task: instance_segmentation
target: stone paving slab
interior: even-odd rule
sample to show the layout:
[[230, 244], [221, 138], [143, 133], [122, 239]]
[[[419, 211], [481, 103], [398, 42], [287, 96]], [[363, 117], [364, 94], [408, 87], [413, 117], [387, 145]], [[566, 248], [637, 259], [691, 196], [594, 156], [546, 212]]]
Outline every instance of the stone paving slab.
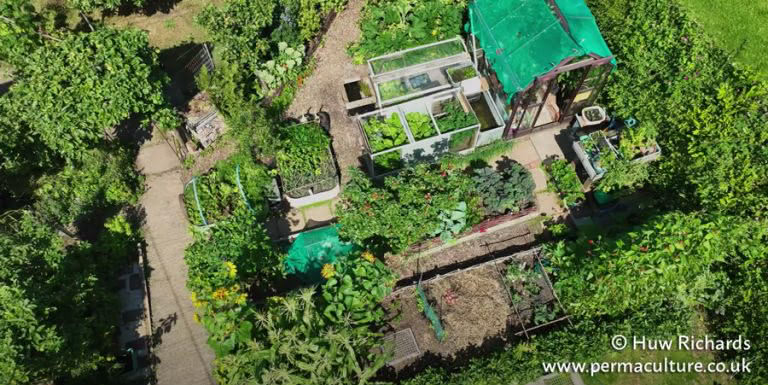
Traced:
[[142, 147], [136, 165], [146, 174], [146, 191], [140, 200], [146, 214], [144, 229], [147, 246], [147, 257], [152, 319], [155, 363], [155, 374], [158, 385], [197, 384], [215, 385], [212, 373], [213, 352], [206, 343], [207, 335], [203, 327], [194, 320], [194, 308], [190, 299], [190, 292], [186, 289], [187, 267], [183, 258], [185, 246], [192, 241], [179, 197], [183, 190], [181, 179], [180, 162], [168, 145], [161, 141], [154, 140]]

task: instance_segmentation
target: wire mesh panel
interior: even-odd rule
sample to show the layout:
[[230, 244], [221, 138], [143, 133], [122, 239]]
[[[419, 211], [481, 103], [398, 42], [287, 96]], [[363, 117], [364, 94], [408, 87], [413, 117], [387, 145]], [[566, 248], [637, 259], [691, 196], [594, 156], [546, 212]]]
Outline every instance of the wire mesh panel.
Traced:
[[388, 363], [388, 364], [392, 366], [420, 355], [420, 351], [411, 328], [407, 328], [388, 335], [383, 338], [385, 351], [393, 357]]

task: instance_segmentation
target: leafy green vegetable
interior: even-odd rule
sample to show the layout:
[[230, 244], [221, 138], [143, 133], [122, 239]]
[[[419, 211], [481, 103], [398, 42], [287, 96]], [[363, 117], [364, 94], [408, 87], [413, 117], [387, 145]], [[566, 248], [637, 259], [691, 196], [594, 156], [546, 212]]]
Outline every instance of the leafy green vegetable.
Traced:
[[435, 118], [442, 134], [477, 124], [478, 122], [477, 118], [473, 112], [465, 112], [459, 101], [455, 97], [441, 104], [441, 113]]
[[372, 152], [374, 153], [396, 147], [406, 143], [408, 140], [406, 133], [402, 124], [398, 112], [394, 112], [385, 120], [376, 116], [370, 118], [362, 124], [368, 139]]
[[560, 198], [566, 206], [570, 207], [585, 199], [585, 195], [582, 190], [582, 185], [573, 165], [571, 163], [561, 159], [556, 159], [544, 167], [549, 177], [551, 184], [550, 189], [558, 193]]
[[476, 184], [476, 188], [482, 197], [484, 206], [487, 214], [502, 214], [508, 210], [519, 211], [526, 205], [533, 201], [533, 193], [535, 186], [533, 179], [529, 171], [517, 163], [514, 163], [500, 172], [490, 167], [475, 169], [473, 179]]
[[433, 136], [437, 134], [437, 132], [431, 119], [428, 115], [418, 112], [411, 112], [406, 114], [406, 120], [415, 140], [422, 140]]

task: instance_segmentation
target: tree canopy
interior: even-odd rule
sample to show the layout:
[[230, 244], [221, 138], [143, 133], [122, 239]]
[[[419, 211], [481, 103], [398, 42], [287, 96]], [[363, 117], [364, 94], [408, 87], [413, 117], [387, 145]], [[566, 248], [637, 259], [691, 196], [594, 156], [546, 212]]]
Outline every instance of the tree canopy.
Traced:
[[107, 132], [128, 119], [137, 118], [145, 126], [154, 120], [161, 127], [173, 127], [177, 121], [163, 94], [167, 78], [158, 66], [156, 51], [149, 47], [146, 33], [138, 30], [118, 30], [106, 28], [87, 33], [71, 33], [59, 42], [48, 45], [29, 54], [23, 66], [17, 69], [15, 81], [9, 92], [0, 98], [0, 144], [1, 170], [9, 171], [54, 165], [61, 162], [70, 163], [80, 160], [85, 150], [98, 146]]

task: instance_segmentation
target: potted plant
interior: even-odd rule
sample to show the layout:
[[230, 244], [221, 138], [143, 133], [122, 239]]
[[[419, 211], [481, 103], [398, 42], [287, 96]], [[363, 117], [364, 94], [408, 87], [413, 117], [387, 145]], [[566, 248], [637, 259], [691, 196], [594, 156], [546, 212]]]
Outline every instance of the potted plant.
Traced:
[[583, 109], [581, 114], [577, 115], [577, 119], [580, 125], [583, 127], [589, 126], [601, 123], [607, 120], [608, 117], [605, 110], [599, 106], [591, 106]]
[[460, 84], [465, 94], [471, 95], [481, 92], [481, 81], [477, 71], [473, 66], [467, 64], [467, 66], [451, 68], [447, 70], [448, 75], [453, 84]]

